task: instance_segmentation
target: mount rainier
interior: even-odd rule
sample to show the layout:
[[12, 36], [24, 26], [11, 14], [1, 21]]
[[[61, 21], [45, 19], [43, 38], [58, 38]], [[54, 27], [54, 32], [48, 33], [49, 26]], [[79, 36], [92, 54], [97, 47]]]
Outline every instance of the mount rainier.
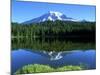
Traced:
[[60, 12], [53, 11], [49, 11], [49, 12], [41, 16], [27, 21], [23, 22], [23, 24], [37, 23], [46, 21], [50, 20], [51, 21], [61, 20], [62, 21], [78, 21], [70, 17], [68, 17], [62, 13]]

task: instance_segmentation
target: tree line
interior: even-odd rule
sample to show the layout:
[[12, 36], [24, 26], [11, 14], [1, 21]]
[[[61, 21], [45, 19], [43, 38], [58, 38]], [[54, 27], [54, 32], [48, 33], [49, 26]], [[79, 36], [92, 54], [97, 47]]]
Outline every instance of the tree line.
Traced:
[[11, 24], [12, 30], [11, 30], [13, 38], [14, 37], [73, 37], [77, 36], [78, 37], [82, 36], [83, 38], [83, 36], [87, 37], [85, 36], [89, 37], [92, 36], [90, 37], [95, 37], [95, 35], [96, 27], [95, 22], [78, 22], [66, 21], [62, 21], [56, 20], [58, 21], [47, 21], [38, 23], [24, 24], [16, 23], [12, 22]]

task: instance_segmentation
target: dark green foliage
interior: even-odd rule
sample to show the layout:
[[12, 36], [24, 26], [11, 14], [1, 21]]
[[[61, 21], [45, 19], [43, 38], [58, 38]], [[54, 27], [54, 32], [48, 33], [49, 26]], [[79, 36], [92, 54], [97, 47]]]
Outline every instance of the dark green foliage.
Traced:
[[58, 20], [54, 22], [50, 21], [43, 22], [39, 23], [27, 24], [29, 25], [25, 24], [27, 25], [24, 24], [12, 23], [12, 37], [16, 36], [17, 37], [73, 37], [77, 36], [78, 37], [83, 36], [81, 37], [85, 36], [89, 36], [87, 37], [92, 36], [96, 35], [95, 34], [95, 22], [74, 22], [68, 21], [70, 22], [66, 21], [60, 21]]
[[[48, 21], [39, 23], [35, 23], [26, 25], [24, 24], [12, 23], [12, 31], [11, 29], [12, 35], [12, 49], [16, 49], [21, 48], [31, 49], [34, 50], [34, 49], [38, 50], [55, 51], [74, 50], [72, 49], [95, 49], [95, 22], [80, 22], [62, 21], [56, 20], [58, 21]], [[75, 39], [73, 40], [79, 39], [83, 40], [83, 42], [72, 42], [72, 40], [70, 41], [65, 41], [65, 39], [67, 39], [70, 38]], [[84, 40], [88, 40], [92, 41], [93, 40], [94, 42], [94, 43], [89, 42], [85, 43], [84, 44]], [[56, 39], [64, 39], [64, 41], [60, 41]], [[52, 41], [52, 38], [54, 38], [57, 40]], [[45, 38], [49, 38], [50, 39], [46, 41]], [[35, 40], [38, 38], [40, 40]]]

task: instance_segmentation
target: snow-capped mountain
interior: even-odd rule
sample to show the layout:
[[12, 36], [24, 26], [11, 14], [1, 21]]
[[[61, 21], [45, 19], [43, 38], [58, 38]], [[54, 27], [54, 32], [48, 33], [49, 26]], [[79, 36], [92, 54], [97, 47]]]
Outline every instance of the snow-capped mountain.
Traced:
[[46, 21], [50, 20], [51, 21], [61, 20], [62, 21], [78, 21], [70, 17], [68, 17], [62, 13], [60, 12], [53, 11], [49, 11], [49, 12], [39, 17], [32, 19], [28, 21], [23, 22], [24, 24], [37, 23]]

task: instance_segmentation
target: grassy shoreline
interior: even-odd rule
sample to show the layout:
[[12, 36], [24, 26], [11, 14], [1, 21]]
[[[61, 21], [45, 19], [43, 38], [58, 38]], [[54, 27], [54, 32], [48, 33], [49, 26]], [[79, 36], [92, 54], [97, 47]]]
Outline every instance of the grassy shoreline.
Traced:
[[26, 74], [39, 73], [52, 72], [58, 72], [69, 71], [82, 70], [85, 68], [83, 65], [75, 66], [69, 65], [57, 68], [50, 67], [49, 65], [33, 64], [28, 64], [30, 65], [27, 65], [16, 71], [14, 74], [18, 75], [19, 74]]

